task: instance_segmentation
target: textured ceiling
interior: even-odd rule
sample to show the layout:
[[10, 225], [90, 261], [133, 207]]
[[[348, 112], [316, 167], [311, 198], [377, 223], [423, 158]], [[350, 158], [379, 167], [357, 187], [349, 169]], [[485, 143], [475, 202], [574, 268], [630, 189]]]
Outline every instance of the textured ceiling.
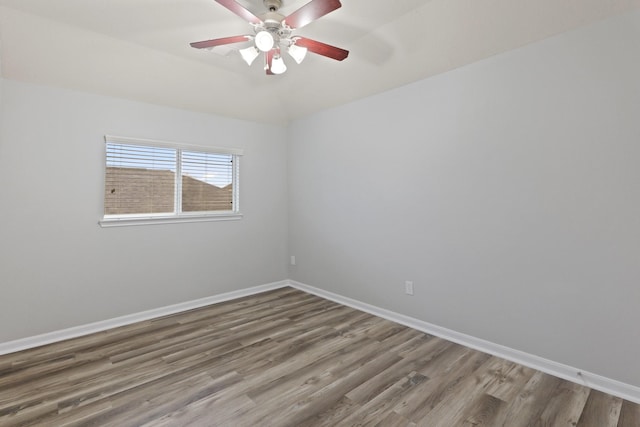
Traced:
[[[640, 6], [640, 0], [483, 0], [342, 0], [343, 7], [297, 31], [301, 35], [350, 50], [350, 56], [343, 63], [312, 54], [299, 66], [287, 57], [288, 72], [279, 76], [266, 76], [258, 60], [249, 68], [234, 50], [224, 47], [209, 51], [190, 48], [188, 42], [252, 33], [247, 23], [212, 0], [0, 0], [0, 65], [3, 78], [63, 87], [262, 122], [280, 123], [453, 69]], [[285, 15], [304, 5], [308, 0], [285, 0], [280, 12]], [[257, 15], [265, 11], [261, 0], [238, 0]]]

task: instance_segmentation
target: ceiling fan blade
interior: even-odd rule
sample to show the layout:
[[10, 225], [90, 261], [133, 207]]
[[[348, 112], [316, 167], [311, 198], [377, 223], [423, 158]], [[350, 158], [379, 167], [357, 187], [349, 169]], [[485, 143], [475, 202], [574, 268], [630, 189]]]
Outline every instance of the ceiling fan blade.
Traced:
[[261, 24], [262, 20], [255, 15], [240, 4], [233, 0], [214, 0], [232, 12], [249, 22], [253, 24]]
[[215, 47], [215, 46], [231, 44], [235, 43], [244, 42], [253, 38], [250, 36], [243, 35], [241, 36], [235, 36], [215, 39], [190, 43], [191, 47], [199, 49]]
[[266, 52], [265, 53], [265, 70], [267, 75], [275, 75], [271, 70], [274, 54], [275, 49], [273, 49]]
[[306, 48], [310, 51], [314, 53], [340, 61], [341, 61], [347, 58], [349, 54], [349, 51], [307, 38], [301, 37], [295, 37], [295, 45]]
[[300, 28], [321, 17], [343, 6], [339, 0], [312, 0], [285, 18], [284, 21], [289, 27], [293, 29]]

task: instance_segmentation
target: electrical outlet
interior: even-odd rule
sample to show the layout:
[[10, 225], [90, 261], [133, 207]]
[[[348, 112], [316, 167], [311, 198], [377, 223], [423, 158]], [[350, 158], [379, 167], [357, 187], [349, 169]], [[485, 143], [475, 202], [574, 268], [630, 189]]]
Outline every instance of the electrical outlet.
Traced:
[[405, 293], [409, 295], [413, 295], [414, 293], [414, 289], [413, 282], [411, 281], [405, 281]]
[[296, 258], [293, 254], [291, 257], [290, 255], [290, 264], [293, 266], [297, 265], [296, 264]]

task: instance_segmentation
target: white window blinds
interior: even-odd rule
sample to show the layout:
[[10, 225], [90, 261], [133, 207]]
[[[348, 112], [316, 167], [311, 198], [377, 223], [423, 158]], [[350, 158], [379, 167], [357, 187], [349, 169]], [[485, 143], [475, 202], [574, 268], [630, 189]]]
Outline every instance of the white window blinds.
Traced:
[[181, 151], [181, 158], [182, 194], [181, 200], [183, 212], [214, 211], [233, 211], [233, 156], [228, 154], [207, 153], [190, 151]]
[[174, 216], [213, 215], [221, 213], [238, 213], [239, 150], [227, 149], [209, 149], [157, 141], [139, 140], [117, 137], [105, 137], [106, 149], [104, 206], [104, 219], [169, 217]]
[[107, 143], [106, 152], [105, 196], [105, 215], [168, 213], [175, 213], [175, 184], [177, 151], [173, 149], [123, 144]]

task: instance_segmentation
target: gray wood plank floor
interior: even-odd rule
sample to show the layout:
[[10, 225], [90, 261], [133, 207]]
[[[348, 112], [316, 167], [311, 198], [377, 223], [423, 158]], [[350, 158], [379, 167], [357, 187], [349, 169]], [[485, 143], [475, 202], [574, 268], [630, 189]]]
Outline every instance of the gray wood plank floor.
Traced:
[[0, 426], [334, 426], [597, 426], [640, 426], [640, 406], [426, 334], [288, 287], [265, 293], [0, 357]]

